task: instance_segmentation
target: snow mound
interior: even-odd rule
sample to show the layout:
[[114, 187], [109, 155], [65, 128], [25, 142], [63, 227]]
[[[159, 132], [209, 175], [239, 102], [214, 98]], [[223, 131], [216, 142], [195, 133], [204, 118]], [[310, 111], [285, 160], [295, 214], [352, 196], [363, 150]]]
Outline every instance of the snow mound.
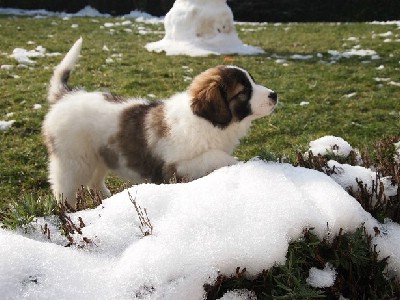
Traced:
[[[347, 189], [351, 188], [354, 191], [358, 190], [359, 188], [357, 180], [363, 184], [371, 194], [374, 189], [375, 189], [379, 195], [380, 190], [380, 181], [383, 185], [383, 192], [386, 197], [392, 197], [397, 195], [398, 186], [392, 183], [391, 176], [381, 177], [378, 175], [376, 171], [360, 166], [354, 166], [347, 164], [342, 164], [334, 160], [330, 160], [328, 163], [328, 167], [335, 170], [335, 174], [331, 174], [331, 178], [333, 179], [344, 188]], [[373, 204], [375, 204], [377, 199], [373, 199]]]
[[130, 18], [134, 19], [138, 22], [141, 22], [149, 24], [158, 24], [163, 22], [164, 21], [164, 17], [156, 17], [149, 14], [148, 13], [137, 10], [133, 10], [135, 11], [132, 11], [128, 14], [124, 15], [124, 18]]
[[309, 143], [310, 148], [309, 149], [315, 156], [320, 155], [334, 154], [334, 155], [347, 157], [353, 149], [350, 144], [341, 137], [329, 136], [325, 136], [320, 138]]
[[0, 8], [0, 14], [7, 15], [27, 16], [59, 16], [60, 14], [61, 13], [51, 12], [49, 11], [44, 9], [40, 9], [30, 10], [14, 8]]
[[96, 9], [89, 5], [87, 6], [75, 13], [70, 15], [70, 16], [79, 17], [109, 17], [112, 15], [108, 14], [105, 14], [101, 13]]
[[325, 288], [333, 286], [334, 283], [336, 278], [336, 272], [334, 268], [328, 264], [326, 264], [324, 269], [322, 270], [318, 269], [314, 267], [309, 270], [309, 276], [306, 281], [310, 286], [317, 288]]
[[[398, 186], [392, 183], [392, 179], [390, 176], [382, 177], [374, 170], [360, 166], [355, 166], [347, 164], [342, 164], [334, 160], [329, 160], [327, 163], [328, 168], [335, 171], [329, 176], [345, 189], [351, 189], [355, 191], [359, 189], [357, 181], [362, 183], [371, 194], [375, 188], [379, 195], [381, 183], [383, 184], [383, 192], [386, 197], [392, 197], [397, 195]], [[311, 142], [309, 150], [313, 152], [313, 156], [322, 155], [322, 156], [332, 154], [336, 156], [347, 157], [349, 156], [351, 151], [358, 153], [358, 149], [353, 149], [351, 145], [341, 137], [329, 136], [325, 136]], [[356, 158], [361, 163], [361, 158], [358, 154]], [[304, 155], [308, 155], [308, 151], [307, 153]], [[372, 199], [375, 201], [378, 199]]]
[[31, 64], [35, 64], [35, 61], [31, 60], [30, 58], [44, 57], [45, 55], [46, 49], [41, 46], [37, 46], [34, 50], [29, 50], [29, 51], [23, 48], [15, 48], [10, 56], [11, 57], [17, 60], [18, 63], [26, 65]]
[[9, 70], [13, 69], [13, 65], [2, 65], [1, 64], [0, 69], [5, 70]]
[[400, 29], [400, 21], [392, 20], [394, 21], [374, 21], [369, 23], [369, 24], [382, 25], [397, 25]]
[[380, 57], [376, 52], [376, 51], [368, 49], [365, 50], [361, 49], [354, 48], [349, 50], [342, 52], [335, 50], [328, 50], [328, 53], [332, 56], [332, 60], [336, 61], [339, 60], [343, 58], [360, 57], [364, 57], [369, 56], [372, 60], [376, 60], [380, 59]]
[[53, 12], [43, 9], [30, 10], [14, 8], [0, 8], [0, 14], [11, 15], [25, 16], [46, 17], [67, 17], [65, 18], [74, 17], [110, 17], [110, 14], [104, 14], [100, 12], [94, 8], [88, 5], [79, 11], [73, 14], [62, 12]]
[[11, 128], [13, 124], [14, 122], [15, 124], [15, 120], [3, 121], [5, 120], [0, 120], [0, 131], [5, 131]]
[[237, 34], [235, 29], [232, 12], [225, 0], [176, 0], [170, 11], [166, 14], [164, 22], [165, 31], [165, 35], [163, 39], [157, 42], [148, 43], [145, 48], [149, 51], [160, 52], [165, 51], [167, 55], [175, 55], [206, 56], [212, 54], [218, 55], [223, 54], [259, 54], [264, 52], [262, 49], [246, 45], [242, 43]]
[[222, 300], [257, 300], [257, 296], [253, 293], [247, 290], [232, 290], [234, 291], [229, 291], [223, 295], [224, 296], [218, 299]]
[[29, 50], [27, 50], [23, 48], [15, 48], [10, 56], [12, 58], [13, 58], [22, 66], [32, 65], [36, 63], [35, 61], [30, 58], [41, 58], [47, 56], [58, 56], [62, 54], [58, 52], [50, 53], [46, 53], [46, 48], [43, 48], [45, 47], [38, 45], [35, 49]]
[[379, 254], [381, 258], [388, 257], [388, 270], [394, 275], [399, 276], [400, 272], [400, 224], [388, 220], [380, 227], [381, 234], [376, 237], [375, 236], [371, 243], [379, 245]]
[[[86, 299], [202, 299], [204, 292], [203, 287], [205, 283], [212, 284], [220, 272], [233, 276], [237, 267], [246, 267], [249, 276], [255, 275], [277, 263], [284, 263], [289, 243], [300, 238], [305, 227], [313, 227], [316, 234], [322, 238], [329, 233], [333, 236], [342, 228], [345, 232], [353, 231], [363, 223], [373, 233], [373, 227], [379, 225], [360, 205], [329, 177], [320, 172], [286, 164], [268, 163], [258, 160], [219, 169], [207, 176], [189, 183], [168, 185], [143, 184], [128, 189], [141, 207], [146, 208], [153, 230], [151, 235], [143, 237], [135, 209], [126, 191], [112, 197], [95, 209], [78, 212], [69, 216], [79, 225], [78, 218], [81, 217], [86, 226], [82, 228], [82, 235], [93, 241], [89, 246], [68, 248], [62, 247], [68, 242], [58, 232], [58, 224], [52, 218], [40, 219], [33, 226], [49, 224], [51, 241], [40, 233], [40, 229], [24, 236], [0, 229], [0, 290], [4, 298], [19, 298], [23, 296], [31, 298], [82, 298], [83, 292]], [[231, 292], [225, 299], [244, 299]], [[389, 251], [396, 251], [387, 240]], [[392, 262], [398, 265], [393, 269], [400, 267], [397, 259]], [[400, 229], [393, 229], [398, 235]]]
[[400, 162], [400, 141], [394, 144], [395, 148], [395, 160], [398, 162]]

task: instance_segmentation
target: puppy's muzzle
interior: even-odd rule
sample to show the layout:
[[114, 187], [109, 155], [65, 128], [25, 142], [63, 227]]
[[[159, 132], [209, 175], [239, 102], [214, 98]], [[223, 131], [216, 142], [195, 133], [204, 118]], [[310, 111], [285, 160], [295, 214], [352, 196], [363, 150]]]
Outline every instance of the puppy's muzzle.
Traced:
[[270, 98], [276, 105], [278, 98], [277, 93], [275, 92], [271, 92], [270, 94], [269, 92], [268, 98]]

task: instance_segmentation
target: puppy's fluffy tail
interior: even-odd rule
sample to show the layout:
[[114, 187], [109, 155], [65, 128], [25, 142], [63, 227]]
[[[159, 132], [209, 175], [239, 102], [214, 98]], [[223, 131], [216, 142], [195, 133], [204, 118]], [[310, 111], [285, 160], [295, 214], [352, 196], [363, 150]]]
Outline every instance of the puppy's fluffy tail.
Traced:
[[49, 103], [53, 104], [57, 102], [61, 97], [72, 90], [67, 84], [70, 74], [76, 63], [78, 59], [81, 50], [82, 44], [82, 37], [77, 40], [61, 62], [55, 69], [52, 77], [50, 83], [48, 94], [48, 99]]

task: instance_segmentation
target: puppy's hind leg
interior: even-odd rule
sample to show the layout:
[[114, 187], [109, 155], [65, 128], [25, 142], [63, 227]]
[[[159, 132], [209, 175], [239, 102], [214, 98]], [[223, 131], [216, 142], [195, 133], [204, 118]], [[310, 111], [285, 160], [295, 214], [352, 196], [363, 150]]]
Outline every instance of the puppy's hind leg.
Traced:
[[86, 186], [90, 179], [91, 175], [90, 169], [87, 164], [68, 159], [62, 160], [57, 157], [53, 155], [50, 159], [49, 170], [49, 178], [54, 196], [56, 197], [58, 201], [67, 201], [74, 208], [76, 204], [76, 193], [81, 186]]
[[104, 166], [98, 166], [93, 173], [92, 173], [90, 182], [88, 183], [88, 187], [94, 191], [95, 192], [99, 192], [102, 198], [102, 199], [107, 198], [111, 196], [111, 192], [109, 190], [106, 186], [104, 180], [107, 173], [107, 168]]

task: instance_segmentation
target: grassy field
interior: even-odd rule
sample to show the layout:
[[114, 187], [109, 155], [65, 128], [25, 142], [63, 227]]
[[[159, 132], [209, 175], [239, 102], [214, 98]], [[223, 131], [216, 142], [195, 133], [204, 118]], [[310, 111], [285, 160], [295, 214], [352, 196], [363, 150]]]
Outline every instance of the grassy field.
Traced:
[[[0, 65], [13, 65], [12, 69], [0, 69], [0, 120], [16, 120], [10, 130], [0, 132], [0, 210], [5, 208], [9, 202], [24, 198], [26, 194], [49, 195], [49, 186], [47, 182], [47, 154], [41, 138], [41, 123], [48, 109], [46, 98], [47, 85], [54, 66], [61, 60], [61, 56], [49, 56], [34, 58], [36, 63], [26, 68], [19, 67], [15, 59], [9, 57], [15, 48], [33, 49], [40, 45], [50, 53], [59, 52], [64, 54], [80, 35], [84, 40], [82, 57], [69, 82], [73, 85], [93, 89], [108, 90], [121, 95], [167, 97], [186, 88], [192, 77], [209, 67], [229, 61], [248, 69], [259, 83], [277, 91], [280, 97], [280, 105], [274, 114], [255, 123], [249, 135], [242, 142], [234, 154], [244, 161], [256, 155], [283, 157], [293, 160], [297, 151], [305, 151], [310, 141], [325, 135], [341, 136], [355, 147], [368, 147], [381, 137], [400, 134], [400, 42], [400, 29], [395, 25], [375, 25], [362, 23], [338, 24], [237, 24], [238, 35], [246, 43], [263, 48], [266, 54], [255, 56], [215, 56], [196, 58], [179, 56], [173, 57], [147, 52], [144, 47], [147, 42], [159, 40], [163, 35], [163, 25], [138, 23], [109, 27], [102, 26], [107, 22], [115, 23], [124, 21], [116, 18], [47, 18], [39, 19], [3, 16], [0, 19]], [[369, 56], [334, 59], [328, 50], [346, 51], [354, 48], [375, 50], [379, 58], [374, 60]], [[110, 177], [109, 183], [114, 191], [119, 189], [121, 182]], [[294, 54], [311, 55], [309, 59], [291, 59]], [[41, 109], [34, 109], [34, 104], [42, 104]], [[299, 104], [308, 101], [308, 106]]]
[[[236, 150], [235, 155], [244, 160], [259, 155], [268, 158], [285, 158], [291, 162], [300, 161], [296, 153], [307, 151], [309, 142], [325, 135], [341, 136], [355, 147], [362, 149], [372, 148], [382, 174], [393, 178], [399, 184], [399, 164], [393, 162], [393, 142], [399, 139], [389, 138], [380, 146], [375, 142], [389, 136], [399, 136], [400, 122], [400, 27], [393, 25], [319, 23], [311, 24], [239, 24], [237, 28], [240, 38], [246, 43], [264, 48], [266, 54], [255, 56], [168, 57], [163, 54], [149, 53], [143, 48], [146, 43], [163, 37], [163, 24], [125, 23], [119, 18], [44, 18], [40, 19], [2, 16], [0, 20], [0, 66], [11, 65], [0, 69], [0, 120], [16, 120], [11, 129], [0, 132], [0, 220], [6, 227], [13, 228], [29, 223], [37, 216], [58, 213], [61, 221], [65, 213], [63, 208], [55, 208], [54, 201], [37, 202], [38, 197], [51, 195], [47, 178], [47, 154], [41, 138], [41, 123], [49, 107], [46, 101], [47, 85], [54, 67], [62, 58], [53, 53], [64, 54], [81, 35], [84, 40], [82, 57], [69, 83], [90, 90], [110, 91], [123, 96], [147, 96], [155, 99], [168, 97], [178, 91], [184, 90], [195, 75], [211, 66], [227, 63], [233, 63], [248, 69], [259, 83], [278, 91], [280, 98], [279, 107], [273, 115], [256, 122], [250, 133]], [[204, 286], [208, 299], [218, 299], [224, 291], [236, 288], [247, 288], [256, 292], [260, 299], [314, 299], [321, 298], [336, 299], [341, 295], [355, 299], [397, 299], [400, 294], [399, 278], [388, 278], [385, 273], [386, 259], [378, 260], [370, 238], [361, 226], [355, 233], [339, 235], [332, 241], [319, 241], [310, 228], [304, 232], [304, 239], [290, 243], [286, 263], [265, 271], [255, 278], [247, 278], [244, 270], [237, 270], [236, 276], [226, 277], [223, 273], [213, 285]], [[329, 289], [312, 289], [305, 283], [310, 267], [330, 261], [338, 272], [334, 286]], [[35, 63], [26, 67], [21, 66], [10, 56], [15, 48], [34, 49], [39, 46], [46, 48], [47, 56], [34, 58]], [[399, 204], [397, 195], [382, 207], [366, 209], [381, 221], [387, 217], [399, 222]], [[320, 170], [326, 162], [321, 157], [305, 159], [299, 165]], [[366, 208], [374, 195], [361, 191], [350, 193]], [[107, 181], [113, 192], [123, 188], [122, 182], [110, 176]], [[351, 49], [358, 54], [367, 49], [375, 51], [366, 56], [340, 57]], [[5, 214], [11, 202], [13, 208]]]

